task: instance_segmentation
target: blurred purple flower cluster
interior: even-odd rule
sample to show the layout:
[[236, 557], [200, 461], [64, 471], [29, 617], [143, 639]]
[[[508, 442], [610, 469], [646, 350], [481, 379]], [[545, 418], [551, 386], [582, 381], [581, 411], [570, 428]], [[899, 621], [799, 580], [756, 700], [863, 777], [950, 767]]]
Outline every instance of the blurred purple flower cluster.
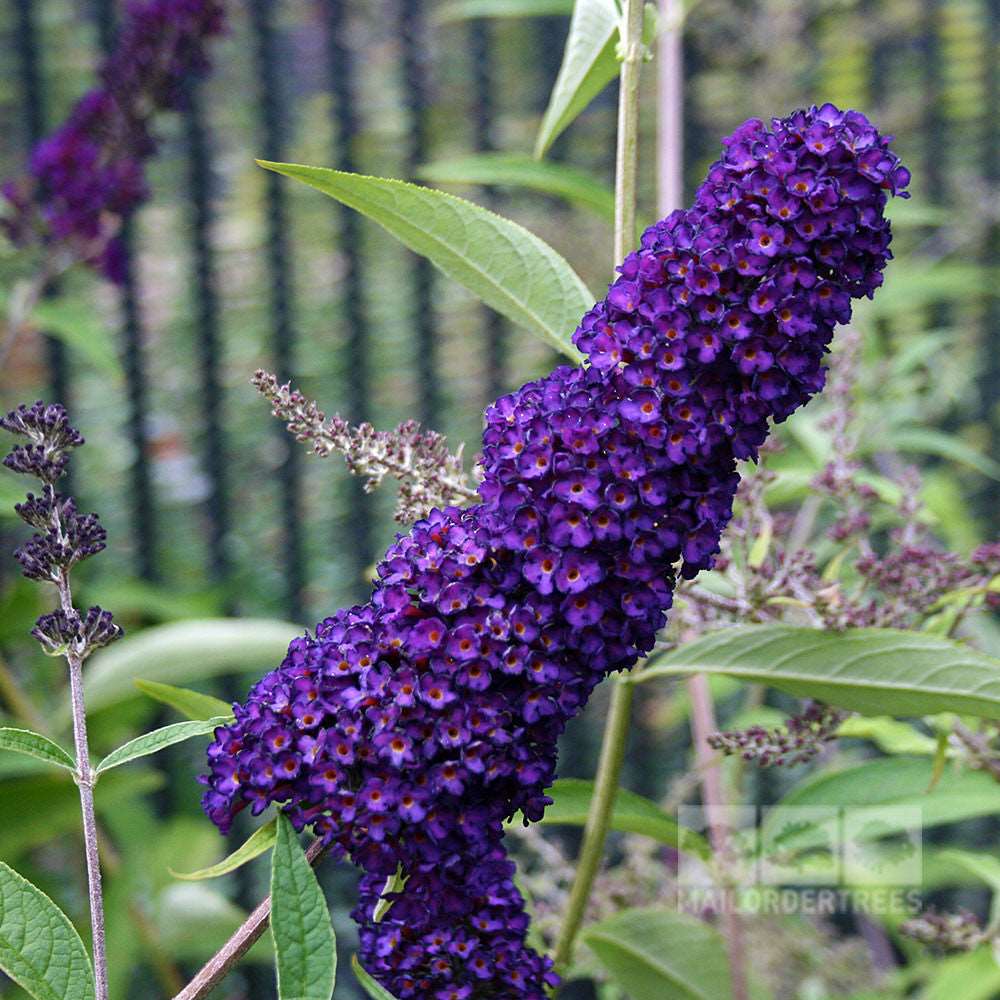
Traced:
[[110, 280], [122, 281], [122, 246], [116, 235], [123, 220], [148, 197], [143, 164], [157, 148], [149, 127], [158, 111], [177, 109], [183, 105], [185, 87], [208, 68], [206, 42], [223, 31], [223, 7], [219, 0], [147, 0], [129, 3], [117, 43], [100, 70], [101, 84], [81, 98], [63, 125], [33, 150], [27, 176], [4, 185], [2, 191], [12, 210], [3, 221], [4, 228], [15, 244], [23, 245], [38, 239], [71, 247], [74, 256], [100, 268]]
[[[867, 118], [826, 105], [772, 123], [748, 122], [729, 139], [690, 211], [678, 211], [645, 232], [641, 248], [626, 259], [606, 298], [587, 314], [573, 339], [590, 360], [582, 368], [563, 367], [499, 400], [487, 411], [479, 505], [434, 511], [389, 547], [369, 603], [339, 612], [293, 643], [283, 664], [257, 684], [210, 748], [205, 811], [225, 831], [239, 809], [281, 803], [298, 829], [310, 826], [324, 841], [365, 869], [358, 910], [363, 965], [397, 997], [542, 999], [554, 978], [549, 962], [526, 945], [527, 916], [502, 844], [504, 820], [521, 811], [526, 821], [540, 818], [554, 774], [558, 737], [604, 675], [630, 666], [651, 648], [671, 604], [677, 563], [686, 579], [712, 564], [738, 483], [736, 459], [756, 457], [771, 418], [782, 420], [824, 385], [823, 356], [836, 324], [850, 318], [850, 299], [874, 292], [888, 257], [887, 193], [901, 193], [909, 177]], [[388, 912], [378, 905], [387, 882], [397, 875]]]

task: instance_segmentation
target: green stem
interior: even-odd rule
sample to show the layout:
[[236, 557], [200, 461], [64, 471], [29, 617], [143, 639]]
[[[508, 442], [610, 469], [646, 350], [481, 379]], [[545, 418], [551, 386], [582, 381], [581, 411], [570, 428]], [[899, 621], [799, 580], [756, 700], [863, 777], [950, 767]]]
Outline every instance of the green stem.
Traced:
[[570, 962], [576, 937], [582, 923], [595, 879], [601, 864], [624, 759], [634, 690], [634, 685], [622, 678], [612, 681], [611, 701], [603, 737], [600, 757], [593, 794], [584, 831], [582, 846], [566, 913], [557, 944], [554, 959], [556, 970], [562, 973]]
[[[576, 938], [582, 924], [595, 879], [601, 864], [622, 768], [630, 720], [633, 686], [625, 680], [618, 679], [613, 682], [611, 700], [602, 741], [602, 748], [576, 872], [554, 956], [556, 971], [564, 971], [571, 959]], [[639, 112], [639, 80], [644, 55], [643, 42], [644, 0], [625, 0], [620, 32], [622, 60], [619, 97], [615, 200], [614, 265], [620, 263], [633, 245], [636, 230]]]
[[621, 37], [622, 62], [620, 80], [616, 167], [614, 247], [614, 263], [617, 267], [634, 244], [636, 229], [639, 114], [639, 81], [644, 54], [643, 41], [644, 0], [628, 0], [624, 3]]

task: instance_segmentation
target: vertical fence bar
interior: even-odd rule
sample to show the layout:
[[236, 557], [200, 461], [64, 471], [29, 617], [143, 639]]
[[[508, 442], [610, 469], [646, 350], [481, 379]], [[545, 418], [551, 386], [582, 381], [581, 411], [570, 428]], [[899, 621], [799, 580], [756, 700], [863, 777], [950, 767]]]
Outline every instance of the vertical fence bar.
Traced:
[[[540, 72], [540, 81], [538, 93], [538, 112], [543, 115], [546, 108], [561, 65], [565, 45], [568, 33], [569, 20], [568, 16], [546, 15], [534, 19], [539, 47], [538, 60], [537, 64]], [[553, 161], [565, 160], [568, 133], [564, 132], [555, 140], [545, 157]], [[610, 144], [611, 151], [610, 162], [614, 160], [614, 141], [612, 136]], [[610, 100], [600, 95], [597, 100]]]
[[[428, 109], [428, 54], [423, 0], [397, 0], [398, 25], [401, 48], [404, 90], [403, 99], [408, 117], [408, 131], [404, 165], [404, 174], [411, 179], [417, 167], [427, 161], [428, 143], [427, 113]], [[416, 334], [416, 367], [418, 375], [418, 417], [424, 425], [432, 428], [440, 426], [441, 398], [438, 368], [437, 334], [434, 309], [434, 280], [433, 267], [425, 257], [413, 254], [413, 280], [414, 302], [412, 318]]]
[[[36, 0], [14, 0], [16, 19], [15, 37], [18, 55], [24, 126], [27, 140], [31, 149], [46, 136], [48, 113], [46, 99], [41, 73], [38, 24], [37, 20], [41, 4]], [[66, 349], [63, 342], [46, 334], [44, 338], [52, 399], [71, 408], [69, 369]], [[71, 480], [66, 478], [66, 492], [72, 491]], [[69, 469], [66, 476], [72, 476]]]
[[[360, 218], [354, 210], [338, 203], [335, 209], [343, 264], [343, 293], [341, 305], [346, 332], [345, 398], [348, 418], [355, 422], [369, 421], [371, 417], [371, 357], [368, 321], [364, 301]], [[321, 10], [325, 16], [328, 83], [334, 102], [332, 123], [333, 161], [338, 170], [357, 172], [354, 144], [359, 131], [355, 97], [356, 71], [354, 56], [347, 35], [349, 0], [321, 0]], [[374, 557], [374, 530], [371, 501], [358, 477], [351, 476], [348, 481], [348, 501], [350, 505], [350, 522], [343, 536], [335, 542], [351, 553], [353, 560], [352, 587], [360, 581]]]
[[[292, 380], [296, 339], [291, 251], [288, 238], [288, 216], [283, 178], [269, 170], [266, 174], [267, 253], [274, 360], [279, 381]], [[282, 161], [284, 154], [286, 108], [278, 72], [274, 16], [280, 6], [273, 0], [251, 0], [250, 9], [256, 45], [256, 73], [259, 84], [258, 106], [264, 158]], [[304, 583], [301, 498], [302, 488], [301, 452], [280, 424], [274, 423], [286, 453], [279, 472], [282, 495], [283, 541], [282, 547], [285, 585], [285, 610], [291, 621], [303, 621], [303, 593]]]
[[[945, 152], [948, 148], [947, 123], [943, 105], [943, 74], [941, 44], [939, 35], [942, 10], [941, 0], [921, 0], [921, 31], [920, 46], [922, 54], [922, 120], [923, 142], [921, 170], [924, 176], [925, 191], [930, 204], [942, 206], [947, 200], [947, 176], [948, 164]], [[932, 305], [928, 315], [928, 322], [931, 328], [939, 328], [947, 325], [950, 318], [950, 311], [947, 305], [939, 302]]]
[[[127, 405], [127, 432], [134, 454], [130, 472], [130, 498], [136, 571], [141, 579], [152, 580], [157, 576], [156, 558], [157, 530], [147, 444], [148, 420], [148, 388], [143, 346], [144, 333], [140, 305], [140, 291], [134, 265], [135, 251], [135, 235], [133, 219], [129, 218], [124, 221], [120, 237], [122, 248], [121, 264], [123, 280], [118, 292], [121, 321], [121, 352], [126, 381]], [[116, 37], [116, 13], [114, 0], [98, 0], [96, 10], [99, 44], [104, 55], [111, 53]]]
[[944, 134], [946, 126], [942, 105], [942, 79], [941, 48], [939, 35], [941, 8], [941, 0], [921, 0], [921, 36], [920, 41], [923, 96], [922, 100], [923, 158], [922, 169], [927, 195], [934, 204], [941, 204], [945, 196], [946, 165], [942, 154], [945, 147]]
[[200, 383], [204, 440], [204, 461], [209, 483], [209, 493], [205, 506], [208, 528], [208, 567], [211, 579], [217, 582], [226, 579], [229, 569], [226, 541], [229, 525], [229, 498], [222, 402], [222, 390], [219, 374], [222, 354], [220, 312], [217, 289], [215, 252], [211, 241], [213, 176], [209, 138], [205, 122], [201, 83], [193, 82], [188, 88], [183, 115], [187, 147], [191, 250], [193, 265], [192, 277], [195, 297], [195, 333], [201, 369]]
[[[488, 18], [475, 18], [469, 22], [469, 55], [473, 76], [473, 105], [474, 147], [477, 153], [489, 153], [495, 151], [493, 132], [495, 110], [493, 88], [493, 65], [492, 50], [494, 34]], [[507, 364], [508, 332], [506, 325], [500, 313], [485, 307], [482, 311], [482, 328], [484, 339], [486, 366], [484, 385], [485, 401], [487, 405], [503, 393], [507, 386]], [[488, 207], [496, 209], [498, 199], [494, 188], [483, 188], [482, 200]]]
[[[1000, 220], [995, 215], [988, 224], [983, 249], [983, 264], [988, 269], [986, 286], [990, 291], [984, 304], [981, 337], [982, 370], [981, 383], [982, 412], [990, 431], [990, 456], [1000, 461], [1000, 295], [995, 284], [1000, 270]], [[986, 56], [984, 60], [984, 106], [982, 114], [982, 172], [984, 184], [995, 206], [1000, 188], [1000, 124], [997, 120], [996, 111], [1000, 101], [1000, 0], [985, 0], [986, 34]], [[1000, 528], [1000, 506], [997, 502], [997, 485], [991, 482], [983, 491], [981, 509], [988, 520], [988, 537], [995, 537]]]

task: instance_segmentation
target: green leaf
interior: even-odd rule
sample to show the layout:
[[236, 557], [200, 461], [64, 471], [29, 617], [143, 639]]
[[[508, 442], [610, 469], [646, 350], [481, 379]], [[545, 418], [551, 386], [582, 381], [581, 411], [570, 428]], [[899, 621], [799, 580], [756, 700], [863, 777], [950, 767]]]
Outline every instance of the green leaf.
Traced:
[[995, 855], [956, 849], [945, 849], [937, 853], [937, 860], [953, 865], [965, 870], [990, 888], [992, 897], [988, 930], [994, 933], [1000, 926], [1000, 860]]
[[115, 348], [113, 336], [103, 319], [94, 313], [91, 306], [79, 298], [56, 298], [40, 301], [33, 310], [33, 319], [49, 334], [55, 337], [74, 350], [101, 372], [119, 378], [122, 372]]
[[[78, 789], [69, 774], [61, 770], [51, 773], [37, 773], [0, 781], [0, 816], [6, 818], [0, 823], [0, 857], [11, 859], [27, 850], [79, 829], [80, 821], [80, 805]], [[95, 806], [100, 815], [119, 808], [122, 802], [157, 789], [163, 785], [163, 777], [151, 771], [140, 769], [107, 774], [97, 785], [95, 792]], [[17, 816], [16, 823], [6, 819]]]
[[614, 0], [576, 0], [574, 7], [561, 66], [549, 100], [535, 145], [535, 157], [542, 158], [555, 140], [581, 112], [619, 73], [619, 64], [616, 54], [619, 20], [619, 13]]
[[874, 300], [864, 302], [858, 312], [866, 318], [887, 318], [920, 312], [936, 302], [960, 301], [981, 296], [985, 288], [989, 288], [989, 278], [982, 267], [970, 263], [946, 261], [922, 267], [911, 261], [908, 267], [894, 271], [892, 277]]
[[72, 771], [77, 767], [72, 756], [60, 746], [48, 738], [32, 731], [13, 728], [0, 728], [0, 749], [20, 753]]
[[178, 879], [189, 881], [197, 881], [219, 877], [238, 868], [272, 848], [276, 839], [277, 824], [275, 819], [271, 819], [252, 833], [242, 845], [220, 862], [205, 868], [187, 873], [178, 872], [171, 869], [171, 874]]
[[95, 989], [90, 959], [77, 932], [69, 920], [48, 896], [5, 864], [0, 863], [0, 969], [37, 1000], [93, 1000]]
[[336, 979], [336, 954], [335, 939], [325, 898], [291, 823], [283, 813], [277, 815], [277, 834], [272, 859], [271, 896], [271, 929], [276, 955], [276, 967], [279, 1000], [330, 1000]]
[[633, 676], [632, 683], [698, 672], [727, 674], [745, 681], [768, 685], [801, 697], [807, 697], [872, 715], [922, 716], [948, 711], [990, 718], [1000, 718], [1000, 660], [936, 635], [887, 629], [851, 629], [839, 633], [787, 625], [735, 626], [717, 631], [650, 661], [650, 665]]
[[[881, 837], [901, 832], [909, 809], [920, 809], [922, 827], [926, 829], [1000, 811], [1000, 786], [985, 773], [965, 769], [951, 771], [932, 789], [933, 762], [927, 759], [895, 757], [872, 760], [846, 768], [822, 771], [806, 778], [768, 812], [761, 831], [762, 843], [768, 845], [780, 843], [783, 848], [807, 846], [829, 840], [829, 834], [839, 820], [833, 816], [809, 817], [805, 807], [823, 807], [850, 808], [853, 827], [860, 830], [868, 825]], [[795, 834], [791, 838], [783, 833], [791, 822], [795, 824]]]
[[[96, 313], [90, 300], [88, 288], [80, 288], [75, 293], [64, 291], [59, 297], [43, 299], [35, 304], [31, 313], [31, 321], [46, 333], [70, 347], [97, 369], [107, 375], [118, 378], [123, 374], [115, 348], [113, 333], [101, 317]], [[0, 310], [6, 310], [11, 296], [9, 292], [0, 288]]]
[[995, 480], [1000, 480], [1000, 464], [977, 450], [966, 442], [954, 435], [930, 428], [916, 427], [892, 429], [883, 441], [882, 446], [900, 451], [937, 456], [969, 467]]
[[952, 216], [948, 209], [919, 201], [894, 198], [886, 206], [886, 215], [891, 221], [894, 228], [901, 225], [919, 227], [943, 226], [951, 220]]
[[582, 937], [617, 984], [621, 986], [633, 1000], [728, 1000], [732, 995], [728, 958], [721, 936], [712, 927], [690, 916], [671, 910], [644, 908], [626, 910], [585, 930]]
[[[699, 834], [680, 826], [654, 802], [624, 788], [619, 788], [611, 817], [611, 829], [623, 832], [645, 835], [670, 846], [686, 849], [705, 858], [708, 853], [708, 845]], [[546, 809], [540, 824], [585, 826], [595, 783], [585, 779], [565, 778], [555, 782], [546, 792], [554, 800]]]
[[175, 723], [142, 735], [117, 748], [105, 757], [97, 766], [96, 773], [100, 774], [110, 769], [146, 756], [154, 754], [168, 747], [197, 736], [202, 736], [212, 732], [218, 727], [227, 724], [231, 717], [220, 717], [202, 721], [191, 721]]
[[[205, 884], [174, 883], [161, 892], [155, 900], [152, 912], [160, 947], [176, 961], [200, 965], [222, 947], [245, 921], [248, 913], [221, 892]], [[269, 964], [273, 961], [273, 951], [269, 937], [265, 934], [241, 960]]]
[[257, 161], [264, 167], [302, 181], [373, 219], [413, 251], [424, 256], [492, 308], [544, 340], [577, 363], [581, 357], [569, 340], [582, 315], [594, 305], [594, 298], [568, 263], [545, 242], [519, 225], [477, 205], [441, 191], [399, 181], [305, 166]]
[[397, 999], [375, 980], [362, 966], [356, 955], [353, 955], [351, 961], [352, 969], [359, 983], [367, 994], [373, 1000], [395, 1000]]
[[433, 162], [418, 168], [418, 176], [422, 179], [440, 184], [519, 187], [563, 198], [568, 202], [592, 212], [606, 221], [614, 222], [614, 195], [604, 184], [585, 172], [566, 165], [540, 161], [521, 154], [499, 153], [486, 153]]
[[837, 737], [864, 739], [870, 740], [884, 752], [893, 755], [920, 755], [933, 756], [936, 748], [935, 739], [919, 731], [909, 724], [889, 717], [867, 716], [849, 716], [838, 726]]
[[223, 585], [202, 586], [197, 589], [180, 589], [139, 579], [123, 577], [102, 579], [100, 583], [101, 599], [124, 619], [131, 617], [141, 618], [151, 624], [180, 620], [212, 618], [224, 615], [225, 594]]
[[573, 0], [452, 0], [441, 5], [432, 13], [432, 21], [437, 24], [443, 24], [484, 17], [505, 18], [532, 16], [546, 16], [571, 15], [573, 8]]
[[17, 519], [17, 515], [14, 509], [14, 505], [25, 500], [26, 490], [23, 485], [21, 477], [4, 469], [0, 473], [0, 517]]
[[994, 1000], [1000, 993], [1000, 965], [994, 958], [989, 946], [981, 946], [972, 952], [939, 960], [932, 967], [932, 975], [924, 991], [919, 996], [920, 1000]]
[[141, 679], [136, 679], [134, 683], [135, 687], [149, 697], [172, 708], [194, 721], [211, 718], [232, 716], [232, 706], [225, 701], [193, 690]]
[[[85, 680], [85, 688], [88, 710], [96, 711], [136, 696], [134, 681], [139, 678], [167, 683], [190, 681], [237, 671], [257, 674], [264, 668], [271, 667], [284, 658], [289, 642], [304, 631], [301, 627], [277, 620], [224, 618], [187, 621], [160, 625], [145, 629], [98, 652], [89, 660]], [[69, 719], [68, 703], [63, 714]]]

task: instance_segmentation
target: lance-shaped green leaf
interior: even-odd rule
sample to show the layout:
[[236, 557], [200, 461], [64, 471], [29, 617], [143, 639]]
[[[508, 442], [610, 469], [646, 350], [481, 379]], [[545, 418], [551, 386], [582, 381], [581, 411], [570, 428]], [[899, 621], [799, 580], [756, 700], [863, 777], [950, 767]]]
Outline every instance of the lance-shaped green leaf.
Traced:
[[981, 946], [971, 952], [939, 959], [928, 967], [930, 975], [923, 990], [919, 995], [920, 1000], [994, 1000], [1000, 993], [1000, 963], [989, 946]]
[[271, 930], [276, 956], [276, 969], [279, 1000], [330, 1000], [336, 979], [336, 954], [335, 939], [325, 898], [291, 823], [283, 813], [277, 815], [277, 834], [272, 859], [271, 896]]
[[233, 871], [271, 849], [276, 841], [277, 821], [272, 819], [254, 831], [242, 845], [221, 861], [208, 867], [188, 873], [175, 872], [172, 868], [170, 873], [176, 878], [188, 881], [197, 881], [215, 878]]
[[8, 866], [0, 862], [0, 969], [36, 1000], [93, 1000], [95, 989], [91, 963], [80, 937], [69, 920], [50, 898]]
[[437, 24], [444, 24], [478, 18], [507, 18], [533, 16], [546, 16], [571, 15], [573, 8], [573, 0], [450, 0], [435, 9], [432, 14], [432, 21]]
[[1000, 812], [1000, 786], [986, 773], [964, 769], [951, 771], [939, 782], [932, 785], [933, 761], [923, 758], [894, 757], [871, 760], [850, 767], [820, 771], [804, 779], [776, 805], [768, 810], [760, 831], [761, 848], [766, 855], [778, 849], [785, 851], [808, 848], [831, 843], [838, 835], [840, 819], [837, 810], [848, 810], [853, 836], [862, 841], [892, 836], [910, 829], [916, 816], [924, 829]]
[[0, 749], [14, 752], [33, 757], [48, 763], [71, 770], [75, 770], [76, 765], [72, 756], [60, 746], [48, 738], [33, 731], [5, 727], [0, 729]]
[[836, 632], [785, 625], [735, 626], [715, 632], [661, 656], [651, 657], [650, 665], [634, 676], [633, 683], [698, 672], [726, 674], [750, 682], [768, 685], [801, 697], [812, 698], [871, 715], [921, 716], [949, 712], [1000, 719], [1000, 660], [938, 635], [888, 629], [852, 629]]
[[[122, 371], [109, 326], [93, 307], [92, 298], [84, 288], [76, 292], [63, 292], [60, 296], [41, 300], [33, 305], [30, 320], [48, 335], [64, 343], [106, 376], [117, 378], [121, 377]], [[6, 310], [11, 296], [0, 288], [0, 309]]]
[[921, 732], [908, 723], [888, 717], [866, 716], [852, 715], [843, 720], [837, 728], [837, 736], [841, 737], [871, 740], [884, 752], [891, 755], [922, 755], [933, 756], [936, 749], [936, 742], [934, 738]]
[[[12, 859], [22, 853], [64, 835], [78, 831], [81, 819], [79, 793], [74, 781], [65, 770], [45, 772], [0, 780], [0, 857]], [[140, 767], [126, 771], [115, 771], [104, 776], [95, 788], [95, 806], [100, 817], [121, 809], [122, 803], [156, 790], [163, 785], [163, 776]], [[8, 821], [16, 815], [16, 822]]]
[[188, 718], [195, 721], [219, 717], [231, 717], [232, 705], [220, 699], [189, 689], [137, 678], [133, 683], [137, 689], [151, 698], [174, 709]]
[[356, 955], [353, 955], [351, 961], [352, 969], [358, 981], [368, 996], [374, 1000], [397, 1000], [394, 996], [374, 979], [361, 964]]
[[906, 427], [895, 429], [889, 429], [887, 435], [883, 440], [883, 446], [895, 450], [926, 455], [934, 455], [969, 467], [995, 480], [1000, 480], [1000, 464], [955, 435], [925, 427]]
[[218, 727], [226, 724], [230, 721], [229, 717], [220, 717], [202, 721], [192, 721], [175, 723], [142, 735], [117, 748], [105, 757], [97, 766], [96, 773], [100, 774], [110, 769], [139, 758], [154, 754], [168, 747], [197, 736], [202, 736], [212, 732]]
[[[611, 818], [611, 829], [650, 837], [662, 843], [689, 851], [703, 857], [708, 855], [708, 846], [703, 837], [691, 830], [682, 827], [654, 802], [624, 788], [618, 789]], [[595, 785], [591, 780], [566, 778], [557, 780], [545, 793], [553, 799], [539, 822], [545, 825], [562, 825], [585, 826]]]
[[[23, 853], [65, 835], [77, 833], [81, 822], [79, 792], [68, 771], [54, 769], [50, 772], [34, 773], [0, 781], [0, 816], [6, 819], [0, 822], [0, 858], [15, 860]], [[164, 776], [140, 767], [129, 770], [111, 772], [98, 782], [95, 792], [95, 805], [99, 816], [105, 817], [132, 799], [162, 787]], [[16, 823], [6, 820], [13, 816], [17, 817]]]
[[1000, 859], [991, 854], [953, 849], [948, 849], [938, 852], [938, 860], [962, 869], [983, 882], [990, 888], [992, 894], [988, 930], [994, 933], [1000, 926]]
[[[577, 0], [561, 67], [536, 142], [535, 157], [541, 159], [555, 140], [605, 87], [619, 75], [621, 65], [618, 52], [619, 28], [616, 3], [612, 0]], [[655, 4], [647, 4], [644, 11], [643, 43], [648, 46], [653, 43], [661, 26]], [[682, 6], [678, 4], [671, 21], [679, 29], [693, 3]], [[607, 34], [613, 10], [614, 20]]]
[[306, 166], [258, 161], [265, 167], [302, 181], [378, 222], [412, 251], [421, 254], [495, 310], [547, 342], [575, 362], [581, 359], [570, 339], [582, 315], [593, 306], [595, 300], [573, 268], [548, 244], [516, 223], [465, 200], [440, 191], [400, 181]]
[[525, 155], [505, 153], [485, 153], [432, 162], [419, 168], [418, 176], [422, 179], [441, 184], [495, 186], [523, 188], [562, 198], [593, 213], [609, 222], [614, 222], [614, 195], [607, 186], [589, 174], [566, 165], [537, 160]]
[[[291, 639], [305, 631], [301, 627], [278, 620], [223, 618], [184, 621], [147, 628], [96, 653], [88, 662], [85, 685], [88, 710], [95, 711], [137, 696], [134, 681], [139, 678], [167, 683], [193, 681], [236, 671], [256, 673], [281, 661]], [[63, 713], [66, 722], [70, 717], [68, 701]]]
[[707, 924], [689, 915], [666, 909], [644, 908], [626, 910], [585, 930], [582, 937], [614, 980], [634, 1000], [728, 1000], [732, 995], [728, 958], [721, 935]]
[[535, 156], [541, 158], [565, 129], [620, 71], [616, 54], [619, 23], [619, 14], [615, 0], [576, 0], [573, 11], [561, 66], [550, 97], [536, 142]]

